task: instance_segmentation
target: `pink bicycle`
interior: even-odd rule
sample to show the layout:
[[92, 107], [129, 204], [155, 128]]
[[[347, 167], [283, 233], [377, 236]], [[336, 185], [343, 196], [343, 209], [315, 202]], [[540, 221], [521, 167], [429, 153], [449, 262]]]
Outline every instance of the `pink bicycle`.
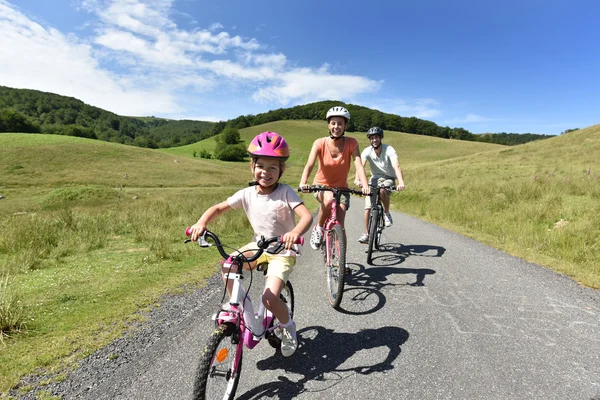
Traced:
[[[225, 260], [232, 265], [231, 273], [226, 278], [233, 280], [233, 289], [228, 303], [213, 316], [216, 326], [203, 350], [196, 374], [193, 390], [193, 400], [200, 400], [220, 398], [229, 400], [234, 399], [241, 373], [244, 346], [251, 350], [265, 337], [271, 346], [277, 349], [281, 346], [281, 334], [280, 324], [271, 312], [260, 302], [258, 312], [255, 313], [251, 300], [241, 282], [244, 270], [243, 265], [258, 259], [264, 251], [275, 255], [285, 249], [280, 237], [262, 238], [258, 241], [254, 256], [247, 257], [241, 252], [232, 257], [225, 250], [218, 237], [210, 231], [206, 231], [198, 240], [198, 244], [203, 247], [213, 246], [205, 240], [211, 239]], [[294, 305], [294, 295], [292, 284], [288, 281], [281, 293], [281, 298], [288, 306], [290, 317], [293, 317]], [[256, 270], [266, 273], [268, 264], [257, 265]], [[299, 238], [297, 244], [303, 244], [303, 238]], [[189, 227], [185, 234], [189, 236]]]
[[347, 243], [344, 229], [337, 219], [337, 206], [343, 193], [348, 193], [362, 196], [363, 192], [354, 189], [317, 186], [311, 186], [303, 189], [299, 187], [298, 191], [303, 192], [310, 192], [329, 191], [333, 193], [333, 200], [330, 214], [324, 225], [324, 258], [327, 274], [328, 299], [332, 307], [338, 309], [342, 300], [345, 283], [346, 253]]

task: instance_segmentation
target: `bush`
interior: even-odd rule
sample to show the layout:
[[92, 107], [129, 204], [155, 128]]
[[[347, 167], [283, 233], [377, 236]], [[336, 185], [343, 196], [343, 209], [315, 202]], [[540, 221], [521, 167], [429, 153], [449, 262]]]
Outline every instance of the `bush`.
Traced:
[[205, 149], [204, 149], [200, 151], [199, 156], [200, 157], [206, 159], [211, 159], [213, 158], [211, 153]]
[[215, 158], [224, 161], [244, 161], [247, 154], [247, 148], [242, 144], [238, 144], [234, 145], [229, 145], [217, 148], [215, 152]]

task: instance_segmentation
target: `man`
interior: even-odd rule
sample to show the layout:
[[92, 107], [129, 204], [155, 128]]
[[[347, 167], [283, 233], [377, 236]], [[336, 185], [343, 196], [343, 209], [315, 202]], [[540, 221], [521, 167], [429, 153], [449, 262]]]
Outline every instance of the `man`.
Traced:
[[[382, 184], [390, 188], [394, 187], [399, 191], [404, 190], [405, 186], [397, 154], [394, 148], [381, 142], [384, 136], [384, 131], [379, 127], [374, 126], [367, 131], [367, 137], [370, 141], [371, 146], [364, 149], [361, 154], [361, 159], [364, 166], [368, 160], [371, 172], [370, 185], [374, 185], [378, 186]], [[389, 212], [390, 198], [388, 190], [381, 188], [380, 194], [384, 210], [384, 218], [385, 226], [388, 227], [392, 225], [393, 221]], [[364, 215], [365, 229], [367, 231], [368, 229], [369, 212], [371, 207], [371, 199], [369, 195], [365, 201], [365, 211]], [[358, 240], [361, 243], [368, 243], [368, 233], [366, 231]], [[356, 186], [361, 186], [360, 181], [356, 175], [355, 182]], [[398, 184], [395, 183], [397, 178]]]

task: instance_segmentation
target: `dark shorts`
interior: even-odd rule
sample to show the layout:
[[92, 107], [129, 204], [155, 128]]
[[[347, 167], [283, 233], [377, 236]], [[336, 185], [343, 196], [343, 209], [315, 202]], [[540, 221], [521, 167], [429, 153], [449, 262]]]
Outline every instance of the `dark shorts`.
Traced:
[[[350, 193], [342, 193], [340, 197], [340, 205], [345, 205], [345, 209], [348, 210], [350, 207]], [[314, 194], [315, 198], [319, 201], [319, 197], [317, 196], [321, 193], [325, 193], [323, 192], [315, 192]]]

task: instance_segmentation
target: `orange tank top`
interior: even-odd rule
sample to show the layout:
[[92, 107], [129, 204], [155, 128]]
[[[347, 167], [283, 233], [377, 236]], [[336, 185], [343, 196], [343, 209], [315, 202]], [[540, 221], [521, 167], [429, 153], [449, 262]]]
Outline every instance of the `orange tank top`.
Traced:
[[356, 139], [351, 137], [345, 137], [345, 141], [343, 150], [337, 158], [333, 158], [330, 151], [327, 146], [327, 142], [328, 138], [319, 139], [315, 142], [317, 146], [317, 158], [319, 163], [319, 167], [314, 179], [313, 185], [323, 185], [331, 187], [348, 187], [347, 181], [350, 168], [353, 161], [352, 152], [358, 147], [358, 143]]

